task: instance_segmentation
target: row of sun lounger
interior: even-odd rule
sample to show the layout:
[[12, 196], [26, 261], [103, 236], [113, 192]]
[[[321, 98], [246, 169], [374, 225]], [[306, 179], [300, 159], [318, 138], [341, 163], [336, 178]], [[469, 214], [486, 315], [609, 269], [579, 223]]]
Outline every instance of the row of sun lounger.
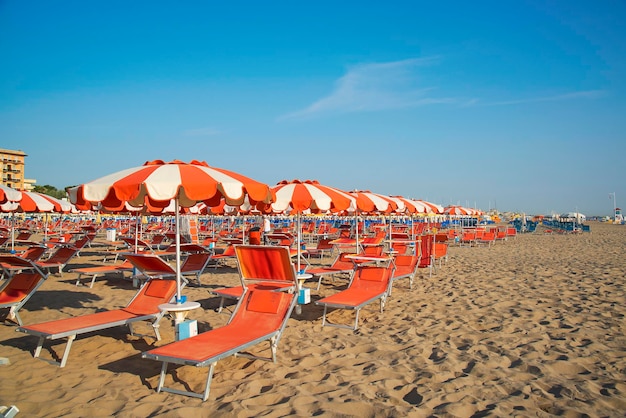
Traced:
[[[250, 348], [263, 342], [269, 342], [271, 355], [264, 359], [276, 361], [276, 349], [288, 319], [297, 302], [298, 282], [291, 249], [283, 246], [250, 246], [239, 245], [229, 247], [235, 254], [242, 286], [212, 290], [215, 294], [223, 298], [230, 298], [237, 301], [227, 325], [150, 350], [142, 354], [143, 358], [161, 361], [162, 365], [157, 391], [165, 391], [208, 399], [212, 375], [218, 361], [231, 355], [260, 357], [246, 353]], [[175, 270], [155, 253], [140, 254], [123, 254], [127, 261], [112, 266], [75, 269], [71, 271], [79, 274], [78, 283], [82, 275], [92, 276], [90, 288], [99, 274], [137, 270], [143, 275], [145, 283], [125, 308], [25, 326], [17, 314], [25, 300], [10, 307], [19, 324], [18, 331], [39, 337], [33, 357], [40, 357], [44, 342], [63, 338], [67, 339], [66, 347], [59, 361], [53, 361], [62, 367], [66, 366], [72, 343], [78, 335], [119, 326], [128, 326], [132, 335], [134, 323], [149, 321], [153, 327], [156, 339], [160, 340], [159, 323], [165, 313], [158, 306], [173, 301], [176, 290]], [[408, 278], [410, 287], [423, 259], [422, 268], [432, 268], [432, 256], [426, 252], [428, 245], [419, 243], [417, 254], [384, 255], [367, 255], [357, 258], [341, 253], [331, 267], [307, 270], [318, 280], [318, 290], [322, 276], [341, 273], [349, 277], [346, 289], [314, 302], [324, 308], [322, 325], [357, 329], [360, 309], [379, 299], [381, 312], [396, 280]], [[35, 262], [16, 256], [0, 256], [1, 265], [19, 267], [19, 272], [12, 276], [14, 290], [0, 289], [0, 294], [20, 295], [33, 293], [50, 274]], [[205, 388], [202, 393], [166, 387], [165, 382], [169, 363], [209, 368]], [[198, 252], [196, 257], [188, 257], [189, 264], [181, 266], [181, 273], [191, 275], [199, 284], [199, 277], [215, 254]], [[347, 309], [356, 311], [354, 325], [332, 324], [327, 319], [327, 313], [333, 309]], [[0, 308], [10, 306], [3, 303], [0, 296]], [[225, 257], [233, 257], [229, 254], [221, 255]]]

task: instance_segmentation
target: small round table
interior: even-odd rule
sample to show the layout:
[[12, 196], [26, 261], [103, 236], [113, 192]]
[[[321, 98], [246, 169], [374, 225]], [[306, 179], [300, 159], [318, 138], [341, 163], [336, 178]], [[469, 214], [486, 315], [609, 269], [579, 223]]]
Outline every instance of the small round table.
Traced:
[[182, 323], [185, 319], [189, 311], [199, 308], [201, 305], [197, 302], [188, 301], [183, 303], [171, 303], [161, 304], [157, 307], [162, 311], [168, 313], [172, 313], [174, 317], [174, 321], [175, 325]]

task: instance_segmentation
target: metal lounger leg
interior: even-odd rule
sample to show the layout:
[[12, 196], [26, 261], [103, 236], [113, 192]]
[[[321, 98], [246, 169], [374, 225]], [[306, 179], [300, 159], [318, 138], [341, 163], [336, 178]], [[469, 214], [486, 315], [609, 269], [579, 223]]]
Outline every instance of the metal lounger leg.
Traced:
[[67, 343], [64, 351], [63, 356], [59, 365], [61, 368], [65, 366], [67, 361], [72, 344], [76, 336], [77, 335], [72, 335], [68, 337]]
[[170, 388], [164, 386], [164, 382], [168, 363], [164, 361], [162, 367], [158, 385], [157, 392], [162, 392], [160, 391], [188, 396], [192, 397], [201, 398], [204, 402], [208, 399], [210, 391], [210, 386], [216, 362], [210, 364], [205, 386], [203, 393], [198, 393]]

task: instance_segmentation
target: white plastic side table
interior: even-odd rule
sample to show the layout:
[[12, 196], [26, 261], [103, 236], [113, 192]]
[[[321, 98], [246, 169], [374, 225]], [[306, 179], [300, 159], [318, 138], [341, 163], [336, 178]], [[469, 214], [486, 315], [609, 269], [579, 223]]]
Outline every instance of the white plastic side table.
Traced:
[[179, 304], [175, 303], [170, 303], [162, 304], [157, 307], [164, 312], [173, 314], [174, 320], [175, 325], [182, 323], [185, 319], [187, 315], [191, 310], [199, 308], [201, 305], [197, 302], [188, 301], [184, 303]]

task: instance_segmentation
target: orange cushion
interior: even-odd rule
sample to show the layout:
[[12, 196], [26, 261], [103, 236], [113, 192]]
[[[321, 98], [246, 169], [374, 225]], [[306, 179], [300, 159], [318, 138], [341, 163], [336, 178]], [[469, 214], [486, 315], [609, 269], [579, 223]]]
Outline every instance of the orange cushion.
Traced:
[[39, 277], [39, 275], [35, 273], [21, 273], [12, 278], [12, 280], [8, 287], [15, 290], [21, 290], [28, 291], [34, 287]]
[[264, 313], [276, 314], [278, 312], [282, 294], [276, 292], [266, 291], [252, 291], [249, 298], [247, 306], [247, 310], [255, 312]]
[[163, 298], [167, 296], [171, 288], [171, 284], [169, 280], [157, 279], [155, 280], [151, 280], [147, 285], [148, 287], [144, 293], [146, 297], [147, 296], [159, 298]]

